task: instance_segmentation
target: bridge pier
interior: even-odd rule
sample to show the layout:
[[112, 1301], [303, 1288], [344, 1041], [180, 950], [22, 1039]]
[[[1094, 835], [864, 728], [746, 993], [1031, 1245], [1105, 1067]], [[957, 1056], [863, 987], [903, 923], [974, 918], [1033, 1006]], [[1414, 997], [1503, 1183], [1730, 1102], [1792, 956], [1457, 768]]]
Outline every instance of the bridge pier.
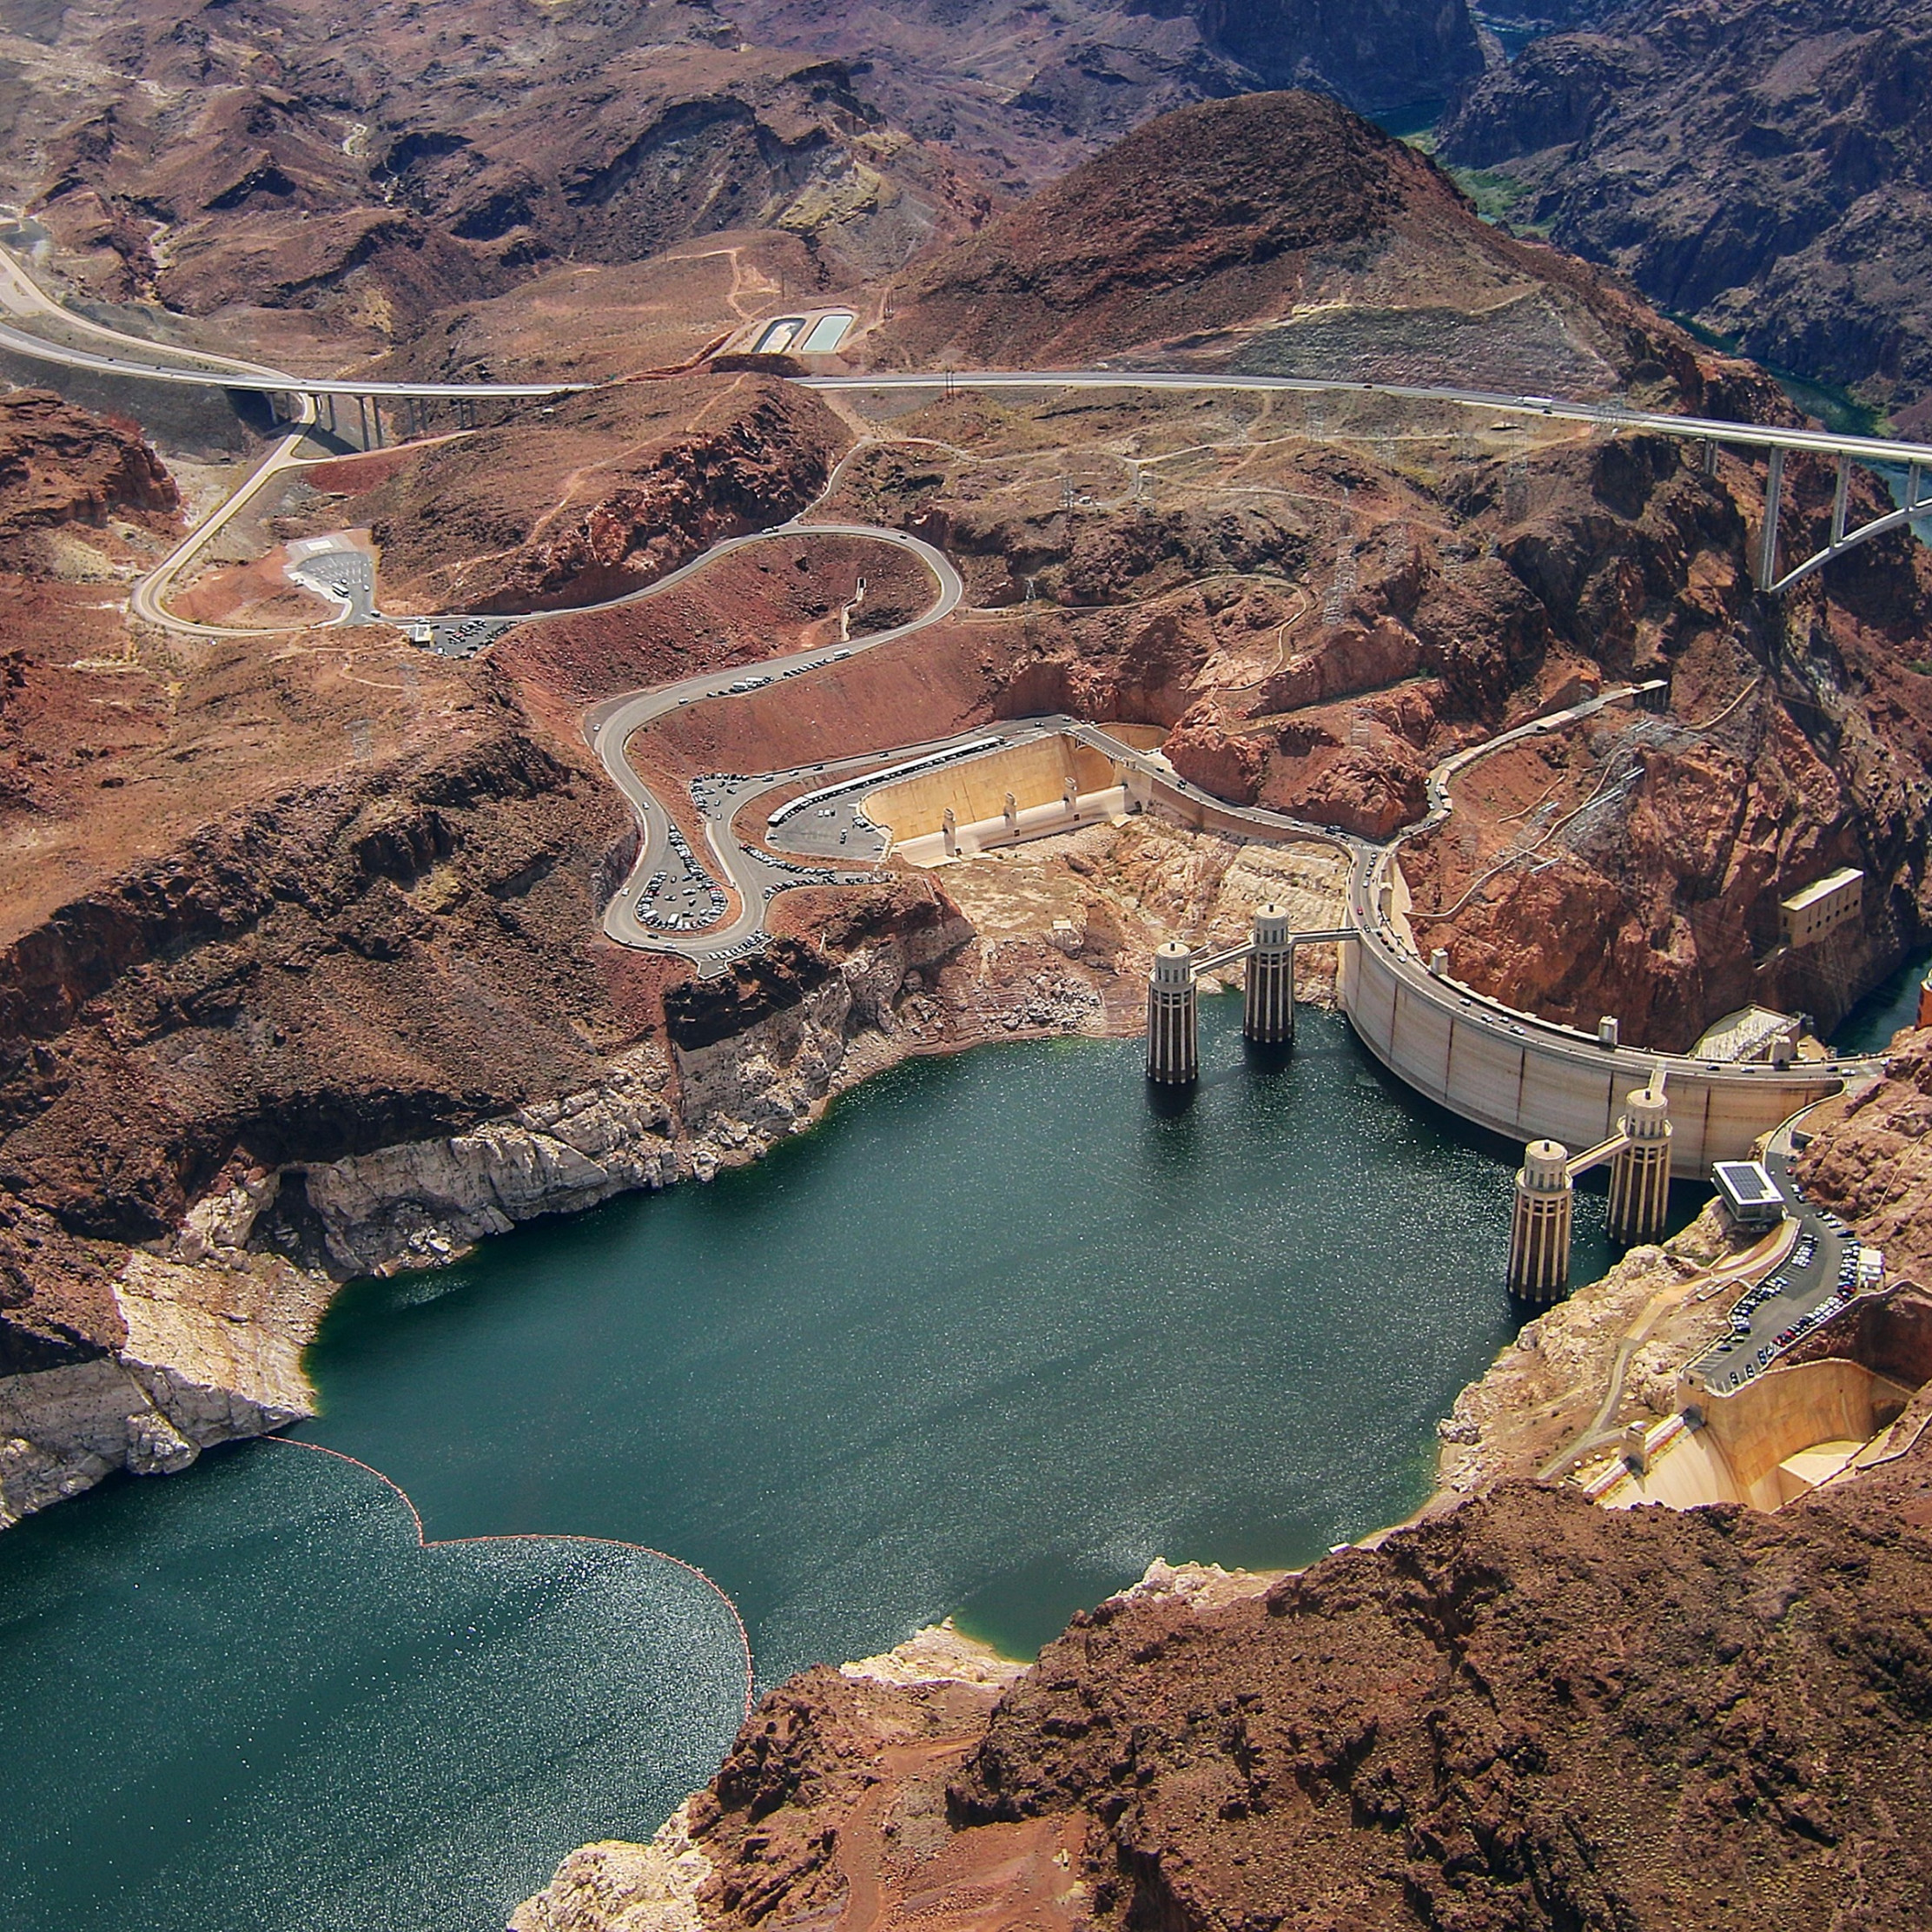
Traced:
[[1507, 1286], [1511, 1294], [1529, 1302], [1551, 1304], [1568, 1293], [1574, 1196], [1566, 1148], [1555, 1141], [1538, 1140], [1526, 1145], [1523, 1166], [1517, 1174], [1507, 1270]]
[[1193, 1084], [1199, 1075], [1198, 1007], [1193, 950], [1172, 939], [1157, 948], [1148, 981], [1147, 1078], [1159, 1084], [1176, 1086]]
[[1657, 1240], [1664, 1232], [1667, 1219], [1673, 1128], [1668, 1115], [1668, 1102], [1655, 1076], [1649, 1086], [1629, 1094], [1626, 1110], [1618, 1123], [1627, 1144], [1612, 1157], [1610, 1179], [1609, 1229], [1612, 1239], [1625, 1246]]
[[1295, 956], [1287, 914], [1272, 903], [1260, 906], [1255, 914], [1252, 949], [1246, 963], [1242, 1033], [1248, 1041], [1262, 1043], [1292, 1043], [1294, 1036], [1294, 982]]
[[1763, 526], [1760, 533], [1757, 588], [1769, 592], [1777, 582], [1777, 564], [1785, 450], [1781, 447], [1773, 447], [1770, 455], [1765, 494], [1765, 512]]

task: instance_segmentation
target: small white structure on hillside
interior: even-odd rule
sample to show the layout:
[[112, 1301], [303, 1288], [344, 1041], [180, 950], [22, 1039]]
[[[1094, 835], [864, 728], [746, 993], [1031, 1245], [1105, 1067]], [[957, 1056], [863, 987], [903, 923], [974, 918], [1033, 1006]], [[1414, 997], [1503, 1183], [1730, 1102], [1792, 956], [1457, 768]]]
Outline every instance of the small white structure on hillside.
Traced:
[[1784, 936], [1793, 948], [1815, 944], [1847, 924], [1856, 922], [1862, 916], [1863, 873], [1856, 868], [1843, 867], [1780, 903]]

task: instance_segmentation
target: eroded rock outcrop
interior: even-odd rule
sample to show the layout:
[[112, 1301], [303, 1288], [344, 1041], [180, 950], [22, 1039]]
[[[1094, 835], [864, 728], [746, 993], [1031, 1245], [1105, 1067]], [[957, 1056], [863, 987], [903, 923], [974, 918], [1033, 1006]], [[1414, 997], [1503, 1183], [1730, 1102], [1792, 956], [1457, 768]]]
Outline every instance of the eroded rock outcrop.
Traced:
[[1511, 211], [1585, 256], [1617, 264], [1657, 304], [1739, 341], [1751, 354], [1819, 380], [1849, 387], [1903, 422], [1923, 424], [1932, 379], [1932, 314], [1925, 298], [1932, 221], [1922, 166], [1932, 63], [1932, 12], [1922, 0], [1763, 0], [1719, 8], [1674, 0], [1638, 0], [1578, 32], [1546, 38], [1482, 78], [1440, 131], [1441, 151], [1449, 161], [1502, 172], [1521, 195]]
[[724, 539], [785, 520], [813, 500], [850, 434], [815, 396], [771, 377], [694, 375], [661, 384], [622, 386], [562, 401], [540, 422], [516, 421], [420, 453], [356, 502], [382, 548], [386, 606], [396, 610], [534, 611], [597, 602], [642, 586]]
[[724, 1932], [824, 1915], [856, 1928], [1062, 1928], [1464, 1925], [1601, 1932], [1750, 1926], [1771, 1909], [1793, 1922], [1899, 1932], [1932, 1909], [1924, 1853], [1932, 1803], [1922, 1754], [1926, 1651], [1919, 1627], [1932, 1587], [1932, 1446], [1902, 1459], [1775, 1517], [1738, 1510], [1598, 1512], [1573, 1494], [1515, 1484], [1253, 1593], [1173, 1588], [1133, 1591], [1081, 1615], [989, 1711], [957, 1692], [944, 1703], [814, 1670], [772, 1692], [747, 1723], [723, 1770], [653, 1854], [590, 1847], [514, 1922], [534, 1932], [607, 1932], [663, 1888], [672, 1855], [685, 1879], [663, 1923]]
[[[153, 447], [133, 425], [109, 421], [68, 405], [52, 390], [19, 390], [0, 396], [0, 569], [32, 569], [41, 562], [34, 534], [66, 525], [100, 526], [112, 513], [139, 518], [158, 530], [167, 528], [179, 503], [177, 487]], [[4, 706], [5, 674], [0, 672], [0, 708]]]

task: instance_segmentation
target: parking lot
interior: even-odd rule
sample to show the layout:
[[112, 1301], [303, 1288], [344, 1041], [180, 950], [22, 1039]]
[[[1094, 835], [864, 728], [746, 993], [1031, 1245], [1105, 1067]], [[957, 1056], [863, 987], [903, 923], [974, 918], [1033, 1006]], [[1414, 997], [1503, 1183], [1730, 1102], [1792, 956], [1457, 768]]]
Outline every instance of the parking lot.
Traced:
[[1730, 1333], [1690, 1365], [1690, 1372], [1716, 1393], [1730, 1393], [1755, 1378], [1845, 1305], [1857, 1293], [1860, 1247], [1844, 1222], [1808, 1201], [1790, 1173], [1790, 1150], [1778, 1149], [1767, 1155], [1764, 1165], [1800, 1225], [1796, 1239], [1784, 1263], [1762, 1282], [1746, 1291], [1731, 1310]]

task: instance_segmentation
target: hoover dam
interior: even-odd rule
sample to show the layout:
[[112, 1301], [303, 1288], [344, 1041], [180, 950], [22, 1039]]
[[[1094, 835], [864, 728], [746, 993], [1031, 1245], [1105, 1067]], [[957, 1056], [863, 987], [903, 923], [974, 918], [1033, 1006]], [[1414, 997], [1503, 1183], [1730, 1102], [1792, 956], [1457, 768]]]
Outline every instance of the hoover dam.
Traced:
[[[1900, 1932], [1932, 1916], [1922, 1753], [1932, 1406], [1932, 1006], [1910, 1000], [1932, 930], [1932, 467], [1898, 160], [1924, 0], [1817, 37], [1812, 0], [1750, 11], [1774, 68], [1740, 85], [1725, 33], [1670, 0], [1580, 24], [1376, 0], [1353, 27], [1219, 11], [834, 20], [798, 0], [626, 9], [445, 1], [206, 20], [0, 4], [0, 1904], [33, 1928], [410, 1925], [437, 1932], [1125, 1932], [1287, 1924]], [[1688, 56], [1731, 92], [1696, 119], [1733, 195], [1676, 254], [1740, 275], [1661, 310], [1655, 257], [1622, 258], [1566, 196], [1657, 143], [1626, 120]], [[1839, 324], [1786, 337], [1835, 395], [1739, 354], [1743, 255], [1790, 227], [1794, 186], [1906, 331], [1855, 369]], [[1784, 328], [1806, 305], [1756, 270], [1754, 302]], [[1811, 258], [1820, 305], [1869, 308]]]

